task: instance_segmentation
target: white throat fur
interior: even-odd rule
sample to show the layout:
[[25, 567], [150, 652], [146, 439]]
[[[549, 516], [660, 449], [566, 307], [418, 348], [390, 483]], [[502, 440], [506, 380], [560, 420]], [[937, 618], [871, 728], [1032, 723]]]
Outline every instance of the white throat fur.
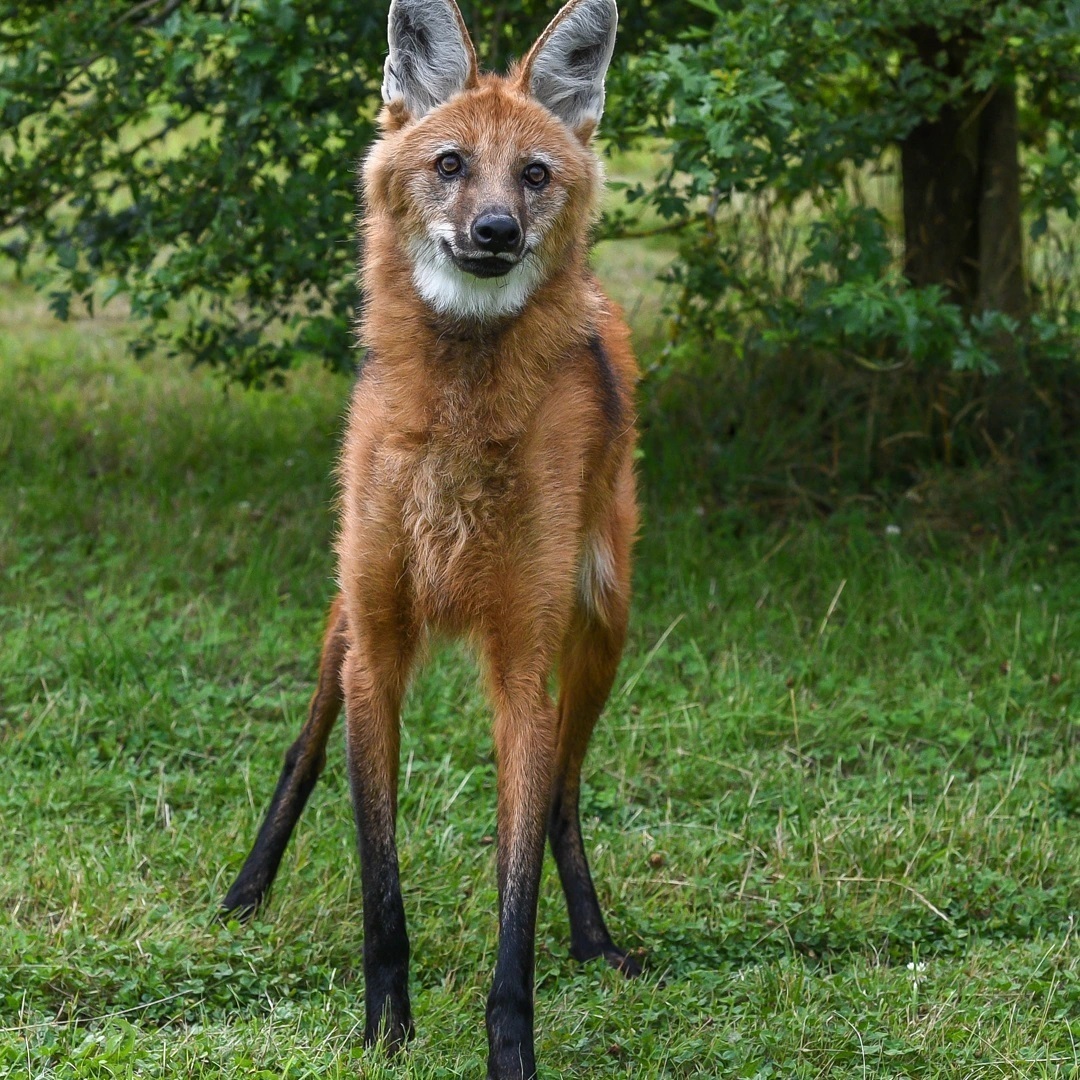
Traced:
[[482, 320], [519, 313], [542, 280], [542, 272], [538, 259], [527, 255], [504, 275], [494, 278], [481, 278], [457, 268], [443, 248], [441, 240], [424, 236], [409, 242], [409, 254], [411, 258], [413, 283], [423, 300], [439, 314]]

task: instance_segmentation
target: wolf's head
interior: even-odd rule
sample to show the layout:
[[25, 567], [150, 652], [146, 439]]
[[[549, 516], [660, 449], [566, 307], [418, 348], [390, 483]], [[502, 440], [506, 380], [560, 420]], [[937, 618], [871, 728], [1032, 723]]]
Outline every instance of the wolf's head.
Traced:
[[437, 312], [460, 319], [485, 320], [520, 312], [534, 291], [584, 246], [601, 186], [601, 167], [589, 144], [603, 110], [605, 74], [613, 51], [617, 14], [614, 0], [569, 0], [519, 64], [505, 77], [479, 74], [471, 41], [454, 0], [392, 0], [389, 17], [389, 49], [383, 85], [382, 135], [365, 161], [364, 180], [370, 226], [379, 228], [411, 266], [413, 284], [424, 301]]

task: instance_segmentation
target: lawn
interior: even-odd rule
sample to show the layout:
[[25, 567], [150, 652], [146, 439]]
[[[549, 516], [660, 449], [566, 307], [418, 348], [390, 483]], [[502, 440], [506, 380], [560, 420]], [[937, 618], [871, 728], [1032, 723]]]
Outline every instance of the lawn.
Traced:
[[[618, 683], [591, 750], [583, 808], [587, 846], [614, 934], [647, 956], [647, 974], [637, 982], [569, 959], [565, 913], [550, 859], [541, 892], [537, 968], [538, 1055], [544, 1077], [1080, 1077], [1080, 705], [1080, 559], [1068, 517], [1024, 534], [926, 524], [914, 514], [845, 511], [826, 520], [717, 507], [697, 469], [692, 427], [651, 407], [646, 383], [642, 525], [632, 635]], [[0, 792], [0, 1075], [16, 1077], [480, 1077], [486, 1053], [482, 1012], [495, 952], [494, 777], [487, 712], [470, 658], [454, 646], [438, 652], [411, 690], [404, 720], [399, 848], [414, 957], [412, 981], [418, 1036], [407, 1055], [391, 1063], [362, 1047], [360, 891], [340, 732], [267, 906], [252, 925], [219, 925], [214, 912], [247, 851], [310, 692], [324, 609], [332, 591], [333, 463], [349, 382], [315, 369], [294, 375], [285, 391], [246, 392], [162, 358], [137, 364], [124, 355], [122, 318], [54, 324], [24, 288], [0, 286], [0, 730], [7, 776]], [[652, 341], [655, 298], [635, 298], [633, 280], [617, 284], [645, 345]], [[615, 280], [622, 255], [606, 252], [600, 270]]]

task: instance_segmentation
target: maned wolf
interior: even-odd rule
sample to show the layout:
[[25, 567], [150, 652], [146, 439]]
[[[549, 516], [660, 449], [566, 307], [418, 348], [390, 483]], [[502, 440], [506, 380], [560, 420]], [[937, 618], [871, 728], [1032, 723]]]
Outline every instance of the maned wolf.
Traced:
[[[482, 73], [454, 0], [393, 0], [379, 137], [364, 162], [363, 339], [368, 359], [354, 392], [340, 467], [339, 595], [331, 610], [310, 717], [291, 749], [254, 848], [224, 902], [225, 910], [248, 913], [262, 900], [321, 767], [328, 735], [344, 700], [349, 770], [361, 858], [367, 1038], [397, 1046], [411, 1034], [407, 939], [395, 842], [400, 706], [411, 668], [429, 634], [450, 632], [471, 638], [481, 656], [493, 707], [498, 773], [499, 948], [487, 1010], [490, 1078], [533, 1078], [534, 921], [546, 831], [568, 904], [573, 956], [581, 960], [600, 956], [629, 976], [640, 969], [611, 939], [598, 904], [582, 841], [578, 809], [581, 766], [592, 730], [609, 693], [624, 642], [628, 614], [631, 550], [637, 522], [633, 471], [635, 365], [622, 317], [600, 290], [587, 265], [588, 236], [603, 181], [590, 141], [600, 116], [618, 16], [613, 0], [570, 0], [506, 78]], [[548, 695], [549, 674], [558, 668], [559, 704]]]

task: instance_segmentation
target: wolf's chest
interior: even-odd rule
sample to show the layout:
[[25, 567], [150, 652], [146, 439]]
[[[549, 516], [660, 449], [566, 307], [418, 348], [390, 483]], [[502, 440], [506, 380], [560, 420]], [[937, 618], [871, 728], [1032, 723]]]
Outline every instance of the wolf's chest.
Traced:
[[512, 527], [520, 494], [520, 470], [512, 444], [478, 438], [428, 436], [401, 447], [390, 465], [400, 500], [401, 528], [407, 544], [406, 566], [420, 589], [446, 593], [466, 575], [474, 584], [492, 558], [492, 553], [503, 546], [507, 530]]

